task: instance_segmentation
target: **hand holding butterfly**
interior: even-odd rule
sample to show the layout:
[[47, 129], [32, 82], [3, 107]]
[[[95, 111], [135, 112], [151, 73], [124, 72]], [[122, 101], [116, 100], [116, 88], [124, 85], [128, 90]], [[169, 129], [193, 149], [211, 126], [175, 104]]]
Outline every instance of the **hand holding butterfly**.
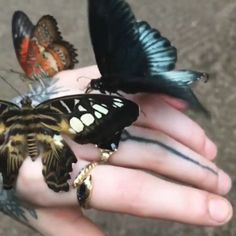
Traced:
[[[151, 95], [137, 96], [131, 98], [140, 105], [141, 110], [139, 120], [124, 132], [118, 151], [111, 156], [108, 165], [99, 165], [92, 171], [93, 183], [93, 190], [89, 204], [93, 209], [116, 212], [150, 218], [171, 220], [191, 224], [213, 226], [218, 226], [227, 223], [232, 215], [232, 208], [229, 202], [223, 197], [230, 189], [231, 185], [230, 177], [221, 170], [212, 162], [216, 156], [216, 147], [197, 124], [180, 111], [184, 107], [178, 101], [165, 98], [165, 102], [161, 97]], [[17, 181], [16, 194], [24, 200], [36, 206], [37, 219], [27, 214], [28, 223], [44, 235], [104, 235], [103, 231], [83, 215], [76, 198], [76, 190], [72, 189], [66, 193], [56, 193], [49, 189], [43, 180], [41, 163], [39, 159], [34, 162], [27, 160], [22, 165]], [[98, 71], [95, 66], [83, 69], [63, 72], [58, 75], [60, 79], [59, 84], [73, 88], [78, 87], [85, 88], [86, 79], [76, 79], [81, 77], [98, 78]], [[89, 162], [99, 159], [99, 150], [91, 145], [82, 146], [69, 141], [78, 159], [72, 174], [72, 181], [76, 176], [80, 168]], [[164, 175], [181, 183], [175, 183], [162, 179], [154, 174]]]

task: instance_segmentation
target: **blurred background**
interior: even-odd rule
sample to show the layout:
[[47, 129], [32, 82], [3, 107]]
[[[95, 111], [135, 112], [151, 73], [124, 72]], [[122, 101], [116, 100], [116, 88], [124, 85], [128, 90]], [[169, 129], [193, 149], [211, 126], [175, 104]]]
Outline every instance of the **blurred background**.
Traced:
[[[196, 114], [189, 114], [206, 129], [208, 134], [219, 145], [219, 152], [217, 162], [223, 169], [230, 173], [234, 181], [236, 180], [236, 160], [235, 156], [236, 152], [236, 63], [236, 0], [212, 0], [208, 1], [202, 0], [128, 0], [138, 18], [148, 21], [153, 26], [161, 31], [162, 35], [166, 36], [178, 49], [178, 61], [177, 68], [191, 69], [209, 72], [212, 77], [207, 84], [201, 83], [196, 89], [196, 93], [204, 105], [211, 111], [212, 119], [208, 120]], [[79, 56], [79, 67], [90, 65], [95, 63], [94, 57], [89, 40], [87, 21], [87, 11], [86, 0], [42, 0], [38, 1], [28, 0], [0, 0], [1, 9], [0, 20], [0, 68], [8, 69], [10, 68], [21, 71], [15, 56], [11, 38], [11, 18], [14, 10], [22, 10], [27, 13], [34, 23], [44, 14], [52, 14], [57, 20], [61, 31], [65, 39], [73, 43], [78, 50]], [[217, 229], [188, 226], [176, 223], [144, 219], [108, 213], [99, 212], [90, 210], [88, 215], [110, 235], [120, 236], [124, 235], [135, 236], [147, 235], [170, 236], [174, 235], [185, 236], [236, 236], [235, 217], [229, 224]], [[0, 235], [8, 236], [17, 235], [30, 235], [34, 236], [38, 234], [0, 213]], [[5, 89], [1, 81], [0, 97], [3, 98], [16, 96], [10, 89]], [[235, 183], [229, 197], [234, 204], [236, 203], [236, 186]], [[19, 84], [13, 78], [11, 83]]]

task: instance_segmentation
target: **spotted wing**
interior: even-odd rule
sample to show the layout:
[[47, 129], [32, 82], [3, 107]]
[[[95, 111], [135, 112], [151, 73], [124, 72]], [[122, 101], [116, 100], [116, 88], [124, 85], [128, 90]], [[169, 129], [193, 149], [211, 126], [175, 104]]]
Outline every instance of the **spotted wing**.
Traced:
[[34, 26], [26, 14], [20, 11], [14, 13], [12, 20], [12, 31], [13, 41], [17, 57], [20, 64], [27, 76], [31, 78], [51, 77], [61, 70], [72, 69], [77, 62], [78, 62], [76, 58], [77, 56], [76, 50], [73, 45], [63, 39], [59, 30], [55, 19], [53, 16], [47, 15], [41, 17], [37, 24]]
[[137, 119], [139, 112], [138, 106], [133, 102], [126, 99], [117, 97], [97, 94], [84, 94], [80, 95], [63, 97], [47, 101], [36, 107], [40, 113], [44, 114], [42, 118], [44, 126], [56, 131], [63, 133], [71, 137], [72, 139], [81, 144], [91, 143], [96, 144], [101, 147], [108, 147], [113, 148], [111, 146], [113, 142], [117, 144], [119, 141], [119, 137], [122, 130], [133, 123]]
[[47, 71], [49, 71], [49, 66], [53, 67], [53, 63], [56, 63], [59, 71], [67, 69], [72, 69], [77, 62], [78, 62], [76, 58], [77, 56], [76, 50], [72, 44], [62, 38], [61, 33], [58, 28], [57, 20], [53, 16], [47, 15], [41, 17], [34, 29], [33, 37], [37, 39], [37, 44], [38, 42], [39, 47], [43, 47], [45, 50], [43, 56], [47, 58], [48, 66], [45, 59], [44, 68]]
[[12, 21], [12, 34], [13, 42], [17, 58], [20, 64], [24, 71], [25, 71], [27, 64], [28, 53], [29, 49], [30, 41], [34, 27], [34, 25], [33, 24], [25, 13], [21, 11], [17, 11], [13, 14]]
[[40, 18], [35, 27], [33, 33], [33, 37], [37, 38], [38, 43], [43, 47], [45, 48], [47, 47], [54, 42], [62, 40], [61, 32], [59, 31], [57, 22], [55, 18], [53, 16], [49, 15], [45, 15]]
[[45, 181], [50, 188], [56, 192], [63, 191], [69, 191], [69, 185], [67, 181], [71, 178], [69, 173], [72, 171], [72, 163], [78, 162], [75, 155], [63, 139], [61, 135], [57, 132], [48, 129], [43, 133], [36, 134], [36, 138], [42, 148], [42, 152], [43, 174]]

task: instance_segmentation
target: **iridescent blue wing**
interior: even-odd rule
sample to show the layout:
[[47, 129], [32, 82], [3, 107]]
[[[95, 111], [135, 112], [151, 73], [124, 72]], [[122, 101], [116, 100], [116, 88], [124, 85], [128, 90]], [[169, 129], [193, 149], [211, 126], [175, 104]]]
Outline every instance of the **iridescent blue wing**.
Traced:
[[97, 63], [102, 75], [113, 74], [122, 74], [136, 76], [152, 75], [154, 73], [169, 70], [174, 68], [177, 59], [176, 50], [166, 38], [162, 37], [158, 30], [151, 28], [147, 22], [137, 22], [135, 17], [128, 3], [122, 0], [89, 0], [89, 22], [91, 39]]
[[158, 73], [171, 70], [175, 68], [175, 66], [177, 59], [177, 52], [176, 48], [172, 46], [169, 40], [161, 35], [159, 31], [151, 27], [147, 22], [141, 21], [142, 22], [137, 22], [136, 24], [138, 31], [139, 38], [138, 39], [139, 44], [140, 44], [145, 56], [145, 60], [147, 61], [147, 68], [145, 76], [146, 75], [154, 75]]
[[173, 47], [168, 39], [163, 37], [158, 30], [152, 28], [148, 23], [143, 21], [139, 22], [136, 19], [129, 5], [123, 0], [89, 0], [89, 24], [92, 43], [97, 63], [102, 76], [100, 80], [93, 80], [90, 85], [92, 89], [97, 89], [104, 93], [105, 91], [112, 92], [123, 91], [127, 93], [137, 93], [141, 92], [152, 93], [161, 93], [173, 96], [185, 100], [191, 106], [206, 113], [206, 111], [191, 90], [190, 86], [199, 79], [207, 77], [205, 73], [185, 70], [176, 71], [172, 71], [175, 67], [177, 59], [177, 49]]

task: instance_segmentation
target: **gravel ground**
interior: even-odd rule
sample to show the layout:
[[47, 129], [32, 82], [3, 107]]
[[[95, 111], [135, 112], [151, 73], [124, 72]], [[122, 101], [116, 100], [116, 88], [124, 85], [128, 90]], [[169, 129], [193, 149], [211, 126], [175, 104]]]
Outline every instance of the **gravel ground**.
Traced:
[[[206, 71], [211, 74], [211, 80], [207, 83], [196, 88], [196, 92], [201, 101], [207, 106], [213, 115], [210, 121], [196, 115], [192, 115], [207, 131], [219, 147], [218, 164], [231, 174], [234, 181], [236, 177], [234, 156], [235, 152], [236, 128], [236, 95], [235, 91], [236, 83], [236, 64], [234, 60], [236, 53], [236, 0], [213, 0], [209, 1], [201, 0], [144, 0], [130, 0], [138, 17], [146, 20], [161, 31], [163, 35], [167, 36], [179, 50], [179, 58], [178, 67]], [[78, 0], [50, 0], [33, 1], [29, 0], [20, 1], [14, 0], [0, 0], [2, 7], [0, 18], [0, 54], [1, 68], [10, 68], [19, 69], [11, 41], [11, 16], [15, 10], [23, 10], [31, 17], [34, 22], [43, 14], [51, 14], [56, 17], [63, 35], [79, 49], [80, 67], [94, 63], [94, 58], [89, 41], [87, 24], [86, 1]], [[217, 229], [186, 226], [181, 224], [150, 220], [114, 214], [90, 211], [90, 217], [111, 235], [120, 236], [124, 235], [137, 236], [149, 235], [168, 236], [177, 235], [186, 236], [232, 236], [236, 235], [235, 219], [225, 226]], [[3, 215], [0, 215], [0, 236], [27, 235], [37, 236], [38, 234]], [[0, 97], [5, 98], [13, 95], [1, 85]], [[232, 202], [236, 203], [236, 184], [229, 195]]]

